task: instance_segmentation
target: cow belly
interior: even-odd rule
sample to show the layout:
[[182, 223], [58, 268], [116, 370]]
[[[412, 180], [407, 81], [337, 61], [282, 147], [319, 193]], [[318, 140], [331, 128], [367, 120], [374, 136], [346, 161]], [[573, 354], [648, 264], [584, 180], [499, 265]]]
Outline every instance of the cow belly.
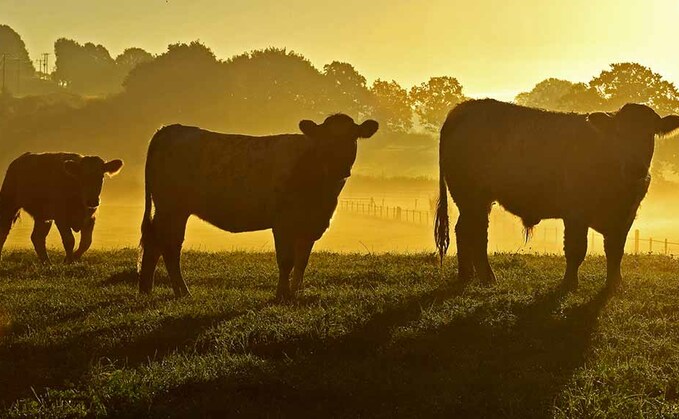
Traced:
[[242, 232], [263, 230], [272, 228], [273, 222], [273, 218], [269, 211], [250, 207], [211, 207], [198, 210], [193, 212], [197, 217], [223, 230], [235, 233]]

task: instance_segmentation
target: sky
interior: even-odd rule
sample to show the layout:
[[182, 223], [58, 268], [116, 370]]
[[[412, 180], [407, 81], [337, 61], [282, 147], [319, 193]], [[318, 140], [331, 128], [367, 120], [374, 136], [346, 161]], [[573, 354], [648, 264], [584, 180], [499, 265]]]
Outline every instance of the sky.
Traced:
[[219, 58], [226, 58], [245, 51], [273, 46], [287, 48], [303, 54], [318, 68], [334, 60], [350, 62], [371, 82], [376, 79], [395, 80], [405, 87], [421, 83], [433, 76], [454, 76], [463, 84], [465, 94], [474, 97], [490, 96], [506, 100], [551, 76], [576, 81], [587, 81], [615, 62], [634, 61], [650, 67], [679, 85], [679, 57], [676, 46], [679, 35], [679, 0], [439, 0], [417, 1], [393, 0], [346, 0], [342, 1], [284, 0], [0, 0], [0, 24], [8, 24], [21, 34], [33, 59], [43, 52], [53, 52], [53, 42], [61, 37], [102, 44], [115, 56], [127, 47], [141, 47], [153, 53], [162, 53], [170, 43], [200, 40], [212, 49]]

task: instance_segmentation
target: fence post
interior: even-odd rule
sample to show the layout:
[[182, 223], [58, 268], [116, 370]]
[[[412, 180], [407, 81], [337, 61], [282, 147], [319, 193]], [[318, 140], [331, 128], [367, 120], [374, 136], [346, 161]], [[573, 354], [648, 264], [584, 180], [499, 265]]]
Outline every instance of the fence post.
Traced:
[[401, 216], [402, 210], [400, 206], [395, 208], [396, 212], [396, 219], [400, 221], [401, 220]]
[[637, 229], [635, 229], [634, 238], [634, 253], [637, 254], [638, 254], [639, 250], [639, 230]]
[[653, 249], [653, 239], [651, 238], [649, 238], [649, 253], [652, 253]]
[[667, 237], [664, 241], [664, 254], [667, 255], [668, 253], [668, 241]]

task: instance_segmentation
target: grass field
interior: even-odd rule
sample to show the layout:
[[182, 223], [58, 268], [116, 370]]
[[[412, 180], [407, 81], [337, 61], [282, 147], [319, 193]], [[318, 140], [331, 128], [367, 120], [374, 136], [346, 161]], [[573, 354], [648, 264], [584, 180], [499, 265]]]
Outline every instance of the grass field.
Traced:
[[625, 288], [612, 297], [602, 293], [605, 271], [603, 257], [588, 257], [581, 271], [581, 289], [570, 295], [558, 291], [564, 264], [562, 257], [500, 254], [491, 258], [500, 280], [495, 287], [460, 286], [450, 279], [455, 272], [454, 258], [446, 259], [444, 280], [432, 255], [347, 255], [313, 253], [304, 294], [294, 304], [273, 303], [277, 274], [272, 253], [186, 253], [183, 266], [194, 297], [175, 301], [162, 271], [153, 297], [138, 296], [135, 281], [135, 250], [90, 252], [85, 262], [73, 265], [40, 266], [28, 250], [5, 253], [0, 269], [0, 417], [64, 417], [85, 416], [162, 417], [293, 417], [679, 417], [679, 260], [658, 256], [626, 256], [624, 262]]

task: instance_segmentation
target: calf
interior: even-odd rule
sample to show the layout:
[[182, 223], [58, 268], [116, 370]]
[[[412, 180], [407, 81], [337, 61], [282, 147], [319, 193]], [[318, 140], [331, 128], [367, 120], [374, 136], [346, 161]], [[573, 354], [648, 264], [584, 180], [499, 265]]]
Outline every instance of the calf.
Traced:
[[[0, 253], [14, 221], [18, 218], [21, 208], [35, 219], [31, 239], [39, 259], [44, 262], [49, 261], [46, 249], [46, 238], [54, 220], [60, 233], [66, 253], [65, 262], [71, 262], [79, 259], [91, 244], [97, 209], [100, 203], [100, 197], [105, 173], [112, 176], [119, 172], [123, 164], [122, 160], [112, 160], [107, 162], [96, 156], [83, 156], [71, 153], [45, 153], [41, 154], [25, 153], [10, 163], [0, 192]], [[72, 231], [81, 232], [79, 248], [74, 252], [75, 241]]]
[[[257, 137], [216, 133], [193, 127], [174, 125], [162, 128], [152, 137], [147, 154], [145, 211], [142, 226], [140, 277], [140, 291], [148, 293], [152, 291], [154, 270], [162, 254], [176, 296], [190, 294], [180, 272], [180, 255], [188, 217], [194, 215], [226, 231], [238, 232], [273, 229], [279, 273], [277, 299], [286, 299], [301, 288], [304, 273], [312, 247], [328, 227], [337, 204], [338, 196], [348, 178], [357, 153], [357, 138], [369, 138], [378, 130], [378, 123], [369, 119], [358, 126], [349, 116], [339, 114], [328, 117], [322, 125], [306, 120], [299, 123], [302, 133]], [[293, 281], [290, 289], [289, 278], [294, 266]], [[150, 214], [155, 205], [155, 215]]]

